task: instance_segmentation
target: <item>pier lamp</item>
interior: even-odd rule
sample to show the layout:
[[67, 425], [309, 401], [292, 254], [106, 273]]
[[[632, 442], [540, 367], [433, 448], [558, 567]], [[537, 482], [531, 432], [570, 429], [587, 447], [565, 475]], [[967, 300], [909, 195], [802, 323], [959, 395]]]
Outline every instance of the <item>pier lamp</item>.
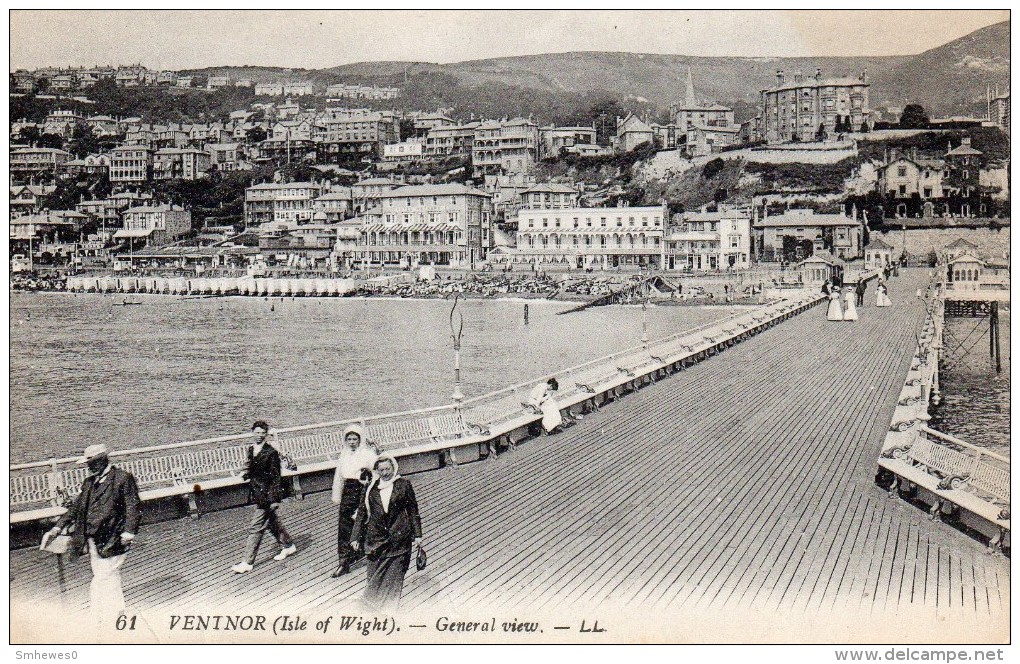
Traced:
[[647, 306], [649, 298], [648, 286], [646, 281], [645, 288], [645, 296], [641, 304], [642, 318], [642, 330], [641, 341], [643, 349], [647, 350], [649, 340], [647, 326]]
[[452, 396], [456, 408], [459, 412], [464, 396], [461, 390], [460, 369], [460, 357], [461, 339], [463, 331], [464, 322], [462, 313], [457, 310], [460, 298], [458, 293], [454, 298], [454, 302], [450, 314], [449, 321], [454, 351], [454, 378], [455, 386]]
[[641, 341], [643, 349], [647, 350], [649, 339], [647, 329], [647, 315], [646, 311], [647, 307], [647, 299], [641, 303], [642, 319], [642, 330]]

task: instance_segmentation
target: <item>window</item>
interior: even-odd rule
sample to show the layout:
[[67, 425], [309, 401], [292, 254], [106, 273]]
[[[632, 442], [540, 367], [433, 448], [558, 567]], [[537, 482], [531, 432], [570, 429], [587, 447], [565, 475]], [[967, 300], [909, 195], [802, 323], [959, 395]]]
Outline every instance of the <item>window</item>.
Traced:
[[901, 195], [905, 195], [906, 193], [906, 185], [905, 185], [900, 184], [898, 189], [898, 193]]
[[906, 176], [906, 172], [907, 170], [905, 166], [899, 166], [897, 170], [897, 175], [900, 177], [904, 177]]
[[544, 228], [548, 228], [548, 220], [547, 218], [543, 218], [542, 221], [542, 227]]
[[601, 227], [606, 227], [607, 225], [607, 218], [605, 217], [601, 217]]
[[928, 198], [932, 197], [933, 190], [929, 187], [925, 187], [927, 188], [924, 188], [924, 198]]
[[648, 225], [648, 218], [646, 217], [642, 217], [642, 225], [643, 227], [647, 227]]

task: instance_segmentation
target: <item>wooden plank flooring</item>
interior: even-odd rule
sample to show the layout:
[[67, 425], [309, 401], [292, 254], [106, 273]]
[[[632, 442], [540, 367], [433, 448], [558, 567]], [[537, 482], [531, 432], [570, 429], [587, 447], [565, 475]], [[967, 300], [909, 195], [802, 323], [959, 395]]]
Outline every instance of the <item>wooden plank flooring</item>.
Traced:
[[[503, 611], [541, 610], [556, 611], [622, 607], [666, 615], [751, 614], [801, 620], [820, 615], [843, 616], [852, 635], [855, 621], [873, 620], [894, 628], [897, 620], [971, 622], [987, 627], [1008, 621], [1008, 563], [984, 554], [983, 547], [944, 525], [927, 521], [923, 512], [888, 497], [873, 485], [876, 458], [909, 362], [923, 309], [912, 295], [926, 274], [910, 271], [891, 282], [892, 309], [876, 309], [872, 288], [858, 324], [828, 322], [822, 305], [595, 413], [564, 433], [528, 442], [500, 458], [412, 477], [421, 506], [430, 565], [406, 579], [403, 608], [409, 612], [450, 612], [476, 605]], [[126, 597], [133, 609], [169, 610], [176, 606], [224, 606], [233, 611], [319, 611], [351, 606], [363, 588], [363, 570], [338, 580], [328, 578], [335, 563], [335, 509], [324, 493], [286, 504], [280, 511], [300, 550], [284, 564], [270, 560], [278, 548], [268, 537], [254, 572], [240, 577], [228, 570], [240, 557], [248, 510], [232, 510], [145, 528], [124, 569]], [[32, 550], [11, 553], [13, 602], [58, 596], [51, 560]], [[67, 603], [82, 607], [88, 576], [86, 562], [70, 567]], [[956, 632], [946, 640], [967, 640]], [[823, 633], [804, 640], [827, 640]]]

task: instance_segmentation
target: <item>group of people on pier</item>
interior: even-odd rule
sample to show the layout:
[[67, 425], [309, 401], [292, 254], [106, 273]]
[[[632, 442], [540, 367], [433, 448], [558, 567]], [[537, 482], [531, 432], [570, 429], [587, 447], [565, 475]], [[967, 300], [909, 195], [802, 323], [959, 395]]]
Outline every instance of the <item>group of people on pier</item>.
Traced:
[[[366, 585], [364, 600], [369, 609], [389, 612], [397, 608], [413, 551], [417, 550], [419, 559], [423, 558], [421, 521], [414, 491], [410, 482], [398, 474], [399, 465], [394, 457], [383, 454], [368, 440], [362, 427], [350, 424], [343, 432], [343, 442], [332, 486], [331, 499], [338, 507], [338, 565], [330, 576], [337, 578], [349, 573], [353, 565], [363, 556], [366, 560]], [[237, 574], [252, 572], [262, 537], [268, 529], [282, 548], [273, 560], [281, 561], [298, 551], [277, 513], [283, 498], [281, 456], [269, 440], [269, 426], [260, 419], [252, 427], [254, 441], [248, 452], [248, 467], [245, 477], [250, 482], [253, 510], [243, 560], [231, 569]]]
[[[822, 286], [822, 290], [829, 300], [826, 317], [828, 321], [859, 321], [858, 307], [864, 307], [867, 282], [862, 278], [852, 285], [848, 284], [842, 287], [835, 285], [830, 281], [826, 281]], [[885, 279], [880, 276], [877, 284], [876, 307], [888, 307], [892, 304], [888, 294], [888, 286]]]
[[[382, 453], [368, 440], [362, 427], [353, 424], [344, 430], [342, 447], [334, 478], [331, 498], [338, 506], [338, 564], [331, 576], [337, 578], [347, 574], [363, 556], [366, 560], [366, 586], [363, 599], [368, 609], [389, 613], [397, 609], [413, 551], [417, 551], [417, 567], [423, 569], [422, 527], [415, 492], [410, 482], [399, 475], [397, 459]], [[53, 527], [44, 534], [40, 548], [58, 554], [69, 553], [73, 558], [88, 553], [93, 576], [89, 586], [90, 608], [96, 629], [110, 629], [125, 610], [121, 568], [140, 527], [140, 498], [137, 482], [130, 472], [112, 465], [106, 445], [91, 445], [77, 462], [87, 465], [89, 472], [78, 495]], [[298, 550], [279, 513], [284, 497], [282, 456], [270, 438], [270, 426], [261, 419], [252, 425], [252, 442], [247, 451], [247, 464], [243, 477], [249, 484], [249, 499], [253, 506], [241, 561], [230, 569], [238, 575], [252, 572], [263, 537], [268, 530], [281, 547], [273, 560], [284, 561]]]

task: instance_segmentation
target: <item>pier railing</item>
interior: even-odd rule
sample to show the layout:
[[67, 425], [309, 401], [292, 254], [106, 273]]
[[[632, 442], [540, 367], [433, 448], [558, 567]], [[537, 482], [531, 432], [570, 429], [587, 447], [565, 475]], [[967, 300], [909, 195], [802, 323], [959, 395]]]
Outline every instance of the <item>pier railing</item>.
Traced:
[[947, 284], [933, 278], [925, 292], [926, 317], [919, 335], [916, 350], [897, 403], [878, 463], [881, 470], [892, 475], [890, 494], [915, 496], [922, 490], [933, 518], [940, 518], [946, 513], [962, 513], [975, 516], [994, 527], [998, 532], [989, 534], [993, 544], [1001, 545], [1010, 529], [1010, 460], [1005, 457], [929, 427], [929, 406], [939, 398], [939, 366], [947, 294]]
[[[823, 297], [816, 291], [791, 292], [786, 299], [736, 312], [706, 324], [659, 339], [643, 341], [640, 345], [462, 402], [432, 408], [276, 429], [271, 432], [271, 439], [287, 463], [286, 476], [335, 468], [342, 445], [342, 431], [354, 422], [366, 428], [366, 437], [381, 449], [398, 457], [447, 450], [485, 443], [506, 435], [541, 418], [541, 413], [526, 401], [533, 386], [555, 376], [561, 386], [555, 401], [565, 411], [586, 402], [597, 405], [596, 399], [613, 398], [639, 384], [656, 380], [669, 367], [680, 367], [706, 358], [818, 303]], [[144, 500], [177, 495], [191, 495], [205, 490], [241, 484], [250, 435], [240, 434], [111, 452], [111, 460], [136, 476]], [[59, 514], [79, 489], [87, 471], [71, 457], [11, 465], [10, 488], [11, 522], [29, 521]]]

